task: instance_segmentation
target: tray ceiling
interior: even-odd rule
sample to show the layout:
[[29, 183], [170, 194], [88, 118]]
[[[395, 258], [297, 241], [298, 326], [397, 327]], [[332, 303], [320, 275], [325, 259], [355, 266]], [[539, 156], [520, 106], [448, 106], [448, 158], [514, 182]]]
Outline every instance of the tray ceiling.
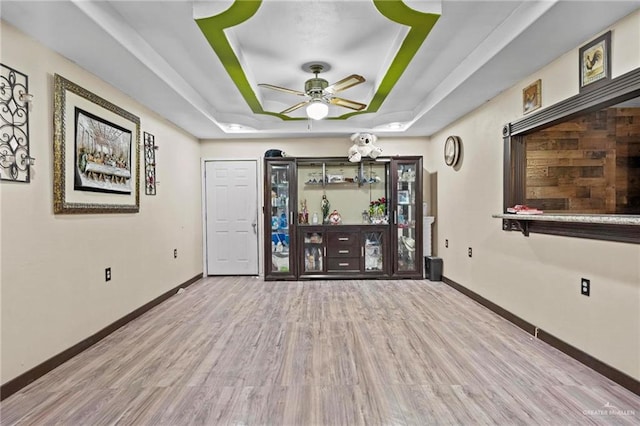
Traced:
[[[361, 131], [408, 136], [422, 136], [434, 133], [566, 52], [572, 50], [640, 6], [640, 1], [376, 1], [274, 1], [93, 1], [1, 1], [1, 18], [93, 73], [197, 137], [202, 138], [336, 136]], [[339, 96], [368, 105], [362, 113], [331, 105], [328, 119], [317, 121], [305, 119], [304, 108], [283, 116], [279, 112], [302, 100], [294, 95], [258, 87], [259, 82], [304, 91], [304, 82], [313, 76], [301, 66], [314, 60], [328, 63], [332, 69], [319, 75], [332, 83], [354, 73], [364, 76], [367, 82], [340, 92]], [[215, 29], [222, 22], [226, 29]]]

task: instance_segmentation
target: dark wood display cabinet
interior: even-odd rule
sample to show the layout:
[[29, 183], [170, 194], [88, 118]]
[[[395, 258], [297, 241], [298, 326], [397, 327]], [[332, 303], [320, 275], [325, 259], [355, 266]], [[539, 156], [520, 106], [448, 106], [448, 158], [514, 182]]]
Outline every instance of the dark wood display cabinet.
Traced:
[[298, 268], [300, 278], [334, 278], [339, 277], [350, 278], [385, 277], [389, 276], [390, 260], [385, 254], [389, 252], [388, 245], [388, 227], [383, 225], [323, 225], [319, 226], [299, 225], [298, 229], [300, 253]]
[[391, 164], [391, 193], [394, 216], [392, 226], [393, 276], [398, 277], [414, 277], [422, 273], [422, 227], [423, 223], [422, 206], [422, 157], [416, 157], [394, 159]]
[[358, 163], [349, 163], [346, 158], [265, 158], [265, 251], [265, 280], [305, 279], [422, 278], [422, 157], [394, 157], [390, 158], [366, 159]]
[[283, 280], [288, 279], [292, 280], [297, 278], [296, 262], [297, 254], [295, 250], [295, 226], [293, 218], [295, 207], [295, 193], [296, 189], [295, 180], [295, 161], [291, 159], [265, 160], [265, 203], [264, 212], [265, 246], [264, 250], [265, 256], [265, 278]]

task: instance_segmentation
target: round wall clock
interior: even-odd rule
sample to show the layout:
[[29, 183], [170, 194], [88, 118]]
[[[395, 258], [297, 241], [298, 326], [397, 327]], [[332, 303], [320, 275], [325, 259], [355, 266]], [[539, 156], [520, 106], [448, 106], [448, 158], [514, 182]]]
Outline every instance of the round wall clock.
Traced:
[[445, 140], [444, 151], [444, 157], [445, 163], [449, 166], [455, 166], [459, 160], [460, 148], [460, 141], [459, 137], [455, 136], [450, 136]]

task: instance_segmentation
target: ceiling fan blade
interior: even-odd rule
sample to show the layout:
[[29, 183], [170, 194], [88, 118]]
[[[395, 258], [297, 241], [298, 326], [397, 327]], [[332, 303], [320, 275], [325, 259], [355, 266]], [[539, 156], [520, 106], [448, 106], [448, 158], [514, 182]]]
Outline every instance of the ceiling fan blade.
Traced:
[[304, 101], [292, 106], [280, 112], [280, 114], [286, 114], [296, 110], [302, 107], [310, 102], [310, 100], [306, 100], [308, 101]]
[[269, 84], [266, 84], [262, 83], [257, 86], [262, 87], [274, 90], [292, 94], [300, 96], [305, 96], [305, 93], [292, 89], [285, 88]]
[[361, 83], [365, 82], [365, 78], [359, 75], [353, 74], [337, 82], [332, 84], [325, 88], [325, 92], [333, 94], [349, 88]]
[[366, 108], [367, 105], [365, 104], [350, 100], [336, 97], [334, 97], [329, 100], [331, 104], [359, 111], [365, 108]]

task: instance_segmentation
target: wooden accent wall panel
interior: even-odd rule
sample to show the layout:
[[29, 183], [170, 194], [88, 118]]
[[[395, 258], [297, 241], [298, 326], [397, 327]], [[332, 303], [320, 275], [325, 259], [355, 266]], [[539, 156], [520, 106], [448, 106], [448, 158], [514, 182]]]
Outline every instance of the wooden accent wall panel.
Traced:
[[617, 110], [616, 123], [617, 154], [616, 163], [616, 202], [617, 206], [616, 213], [621, 214], [640, 214], [640, 108], [621, 108]]
[[569, 212], [599, 214], [630, 213], [639, 211], [640, 191], [639, 163], [640, 135], [640, 108], [612, 108], [588, 114], [525, 136], [527, 173], [526, 178], [526, 203], [549, 212]]

